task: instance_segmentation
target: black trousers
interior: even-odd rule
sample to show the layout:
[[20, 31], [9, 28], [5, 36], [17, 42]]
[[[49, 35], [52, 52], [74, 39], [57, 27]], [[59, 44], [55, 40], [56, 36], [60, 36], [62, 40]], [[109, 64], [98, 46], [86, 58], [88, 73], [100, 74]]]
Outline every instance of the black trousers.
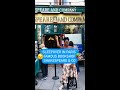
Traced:
[[48, 75], [48, 64], [43, 64], [41, 61], [41, 64], [42, 76], [45, 77]]

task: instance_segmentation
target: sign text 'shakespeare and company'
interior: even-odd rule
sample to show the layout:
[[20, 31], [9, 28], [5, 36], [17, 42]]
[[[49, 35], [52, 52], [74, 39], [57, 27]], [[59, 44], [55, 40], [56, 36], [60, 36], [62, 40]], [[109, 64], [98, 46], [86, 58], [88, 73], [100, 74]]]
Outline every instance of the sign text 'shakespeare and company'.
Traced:
[[35, 23], [51, 23], [55, 22], [60, 23], [85, 23], [85, 14], [73, 15], [68, 15], [60, 14], [56, 15], [52, 14], [54, 15], [48, 14], [50, 15], [46, 14], [36, 14], [35, 17]]

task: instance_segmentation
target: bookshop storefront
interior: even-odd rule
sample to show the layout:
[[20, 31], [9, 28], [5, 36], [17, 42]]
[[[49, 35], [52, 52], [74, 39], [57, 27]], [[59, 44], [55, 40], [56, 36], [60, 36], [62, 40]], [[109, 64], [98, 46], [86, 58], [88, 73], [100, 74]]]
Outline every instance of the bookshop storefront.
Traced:
[[[85, 8], [83, 7], [60, 7], [56, 6], [58, 7], [43, 6], [45, 7], [41, 6], [36, 6], [35, 11], [35, 41], [38, 41], [39, 44], [41, 44], [42, 34], [49, 35], [65, 34], [64, 35], [64, 36], [69, 37], [71, 41], [73, 41], [75, 45], [77, 45], [79, 49], [80, 50], [82, 51], [84, 43], [84, 39], [83, 35], [85, 30]], [[74, 36], [74, 40], [73, 38]]]

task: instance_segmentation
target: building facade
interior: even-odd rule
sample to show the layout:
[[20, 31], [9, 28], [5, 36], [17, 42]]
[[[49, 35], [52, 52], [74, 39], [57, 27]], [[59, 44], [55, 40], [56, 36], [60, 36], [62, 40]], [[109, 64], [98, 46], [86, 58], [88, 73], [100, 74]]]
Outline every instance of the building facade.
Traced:
[[[39, 44], [41, 44], [42, 34], [49, 35], [58, 35], [62, 36], [69, 37], [70, 41], [73, 41], [76, 46], [78, 47], [81, 53], [84, 48], [85, 37], [84, 39], [85, 31], [85, 7], [84, 5], [78, 6], [80, 5], [69, 5], [73, 3], [71, 2], [70, 4], [69, 0], [54, 0], [54, 2], [46, 2], [47, 4], [49, 3], [49, 5], [35, 5], [35, 40], [38, 41]], [[64, 44], [61, 38], [61, 45]]]

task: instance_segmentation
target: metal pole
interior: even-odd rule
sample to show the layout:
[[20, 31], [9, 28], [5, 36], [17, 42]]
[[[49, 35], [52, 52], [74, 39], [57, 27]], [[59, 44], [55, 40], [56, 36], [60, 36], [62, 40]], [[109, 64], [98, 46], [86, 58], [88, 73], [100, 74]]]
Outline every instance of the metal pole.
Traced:
[[55, 65], [55, 78], [56, 76], [56, 63]]
[[56, 77], [56, 63], [55, 66], [55, 76], [51, 78], [54, 80], [60, 79], [59, 78], [57, 75]]

